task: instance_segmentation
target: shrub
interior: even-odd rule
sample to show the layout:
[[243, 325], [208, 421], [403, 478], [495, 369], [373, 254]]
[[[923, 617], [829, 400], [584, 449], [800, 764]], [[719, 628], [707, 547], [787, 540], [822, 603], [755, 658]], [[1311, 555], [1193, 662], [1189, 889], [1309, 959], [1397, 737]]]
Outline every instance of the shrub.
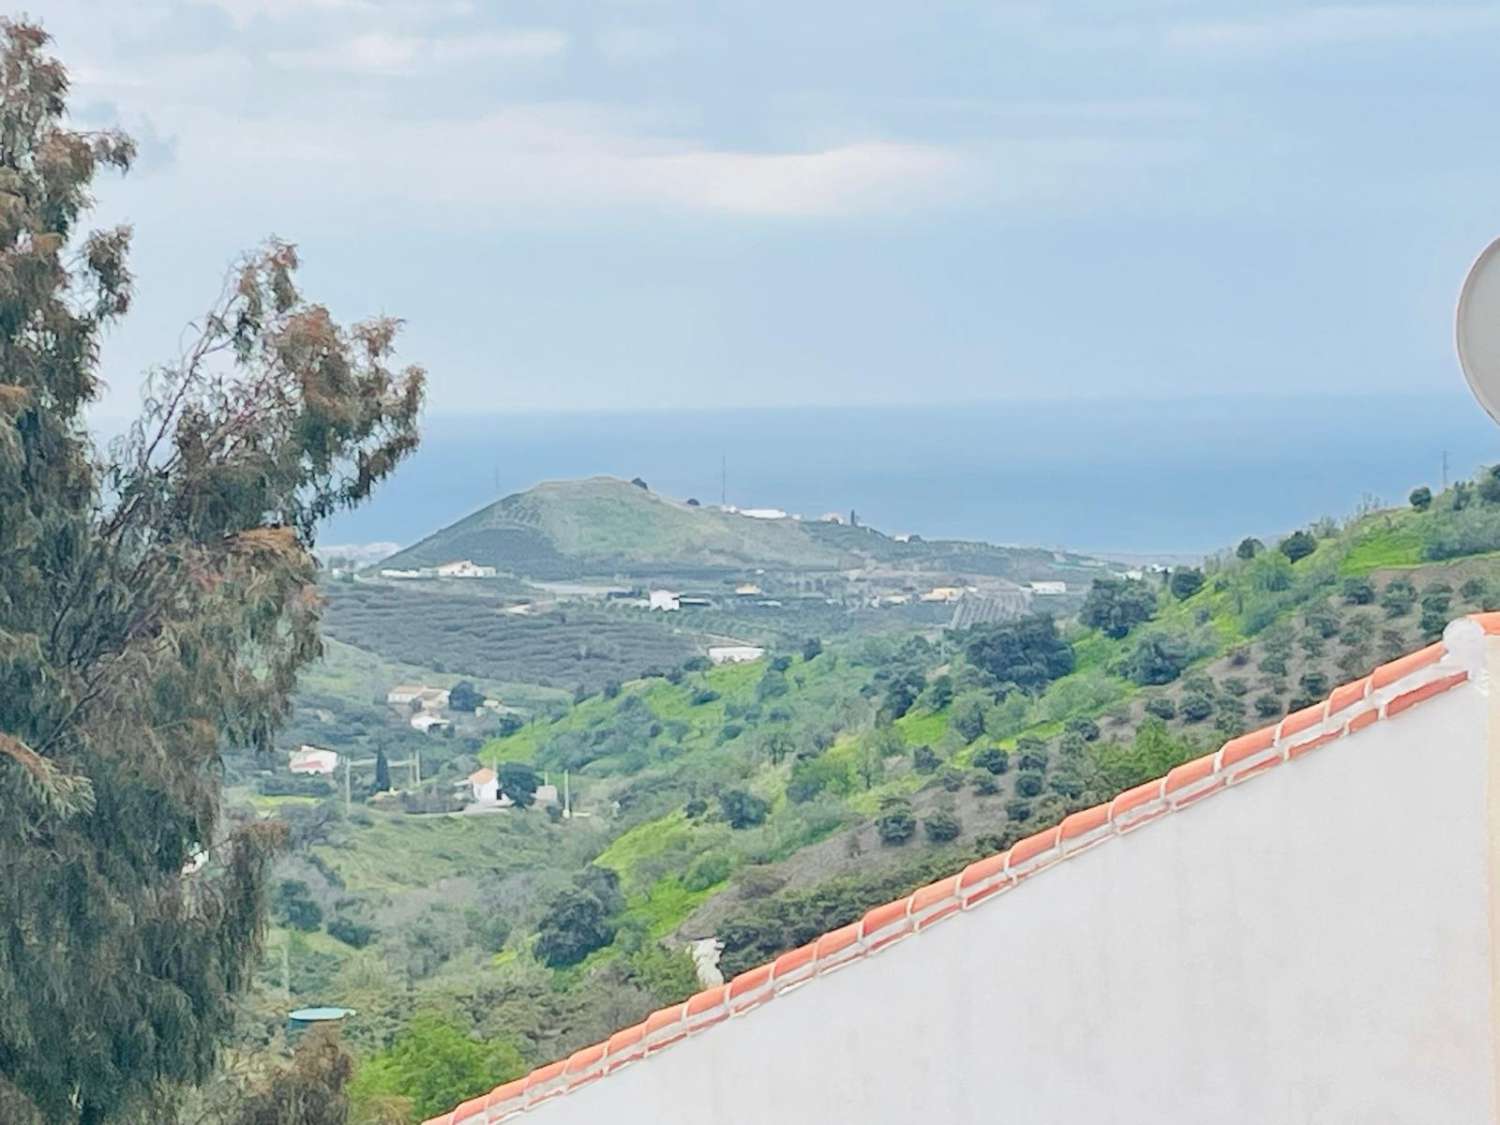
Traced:
[[1460, 588], [1461, 597], [1470, 602], [1481, 601], [1488, 591], [1488, 584], [1485, 578], [1476, 576], [1466, 580]]
[[1154, 632], [1140, 637], [1128, 659], [1127, 668], [1129, 676], [1135, 683], [1143, 685], [1156, 685], [1168, 683], [1176, 679], [1191, 658], [1187, 639], [1177, 634]]
[[1431, 489], [1426, 486], [1421, 486], [1412, 490], [1409, 496], [1409, 502], [1413, 509], [1420, 512], [1426, 512], [1430, 507], [1433, 499]]
[[692, 798], [684, 806], [684, 812], [687, 817], [691, 819], [696, 819], [702, 817], [707, 811], [707, 802], [701, 798]]
[[1146, 714], [1165, 720], [1173, 720], [1177, 714], [1177, 708], [1172, 699], [1164, 696], [1156, 696], [1146, 701], [1144, 708]]
[[701, 688], [694, 691], [691, 697], [690, 701], [693, 706], [699, 706], [708, 704], [718, 700], [720, 696], [718, 692], [708, 688]]
[[964, 779], [962, 772], [956, 769], [949, 767], [943, 769], [938, 776], [939, 783], [946, 792], [957, 792], [963, 787]]
[[743, 789], [731, 789], [720, 793], [719, 799], [722, 815], [731, 828], [738, 830], [760, 825], [764, 822], [769, 811], [769, 803]]
[[936, 771], [941, 764], [941, 758], [930, 746], [924, 745], [916, 746], [912, 753], [914, 768], [920, 773], [931, 773]]
[[972, 742], [985, 733], [985, 706], [983, 698], [969, 694], [954, 704], [949, 725], [967, 742]]
[[318, 929], [322, 922], [323, 914], [321, 907], [314, 901], [307, 883], [301, 880], [284, 879], [276, 886], [271, 905], [273, 915], [285, 925], [291, 928], [308, 932]]
[[1257, 697], [1254, 702], [1254, 708], [1257, 715], [1262, 718], [1268, 718], [1280, 715], [1282, 710], [1280, 701], [1277, 696], [1267, 693]]
[[888, 800], [881, 815], [876, 820], [877, 833], [882, 844], [889, 846], [900, 846], [908, 842], [916, 832], [917, 822], [908, 802], [897, 800]]
[[1416, 600], [1416, 590], [1408, 580], [1399, 578], [1390, 582], [1381, 596], [1380, 601], [1388, 616], [1392, 618], [1402, 616], [1410, 611]]
[[1042, 775], [1034, 772], [1018, 774], [1015, 784], [1015, 792], [1019, 798], [1033, 798], [1038, 796], [1043, 792], [1044, 784]]
[[1168, 584], [1169, 592], [1179, 600], [1184, 600], [1196, 594], [1204, 586], [1204, 577], [1200, 569], [1189, 567], [1179, 567], [1172, 571]]
[[1079, 614], [1079, 621], [1086, 626], [1098, 629], [1110, 637], [1117, 639], [1124, 637], [1132, 628], [1153, 618], [1157, 609], [1157, 597], [1142, 580], [1101, 577], [1094, 580]]
[[1000, 775], [1006, 773], [1009, 767], [1009, 756], [1005, 750], [992, 746], [981, 749], [974, 754], [972, 760], [973, 765], [993, 775]]
[[1236, 557], [1242, 560], [1251, 560], [1264, 551], [1264, 544], [1258, 539], [1251, 537], [1245, 537], [1236, 548]]
[[615, 930], [600, 899], [594, 894], [582, 889], [569, 889], [556, 896], [549, 905], [540, 925], [534, 947], [535, 956], [550, 967], [563, 967], [580, 962], [589, 954], [613, 941]]
[[1373, 603], [1375, 599], [1375, 591], [1369, 580], [1358, 577], [1351, 577], [1344, 580], [1342, 589], [1343, 599], [1347, 604], [1356, 605], [1368, 605]]
[[971, 783], [972, 792], [980, 796], [991, 796], [999, 792], [999, 784], [995, 776], [985, 770], [979, 769], [972, 772]]
[[1026, 821], [1031, 817], [1032, 807], [1028, 800], [1014, 799], [1006, 803], [1005, 810], [1008, 820], [1015, 822]]
[[1037, 747], [1030, 747], [1019, 751], [1018, 762], [1018, 769], [1027, 772], [1044, 772], [1048, 763], [1048, 756], [1045, 749]]
[[1232, 696], [1241, 697], [1247, 694], [1249, 690], [1249, 683], [1241, 677], [1226, 677], [1221, 684], [1224, 691]]
[[1420, 617], [1419, 626], [1424, 639], [1430, 641], [1440, 637], [1448, 623], [1449, 615], [1444, 611], [1425, 609]]
[[804, 641], [801, 652], [804, 661], [811, 661], [821, 654], [823, 650], [823, 646], [821, 640], [815, 637], [811, 637]]
[[1199, 693], [1184, 695], [1179, 709], [1184, 719], [1190, 722], [1197, 722], [1207, 718], [1213, 711], [1214, 707], [1212, 699], [1206, 695]]
[[606, 699], [615, 699], [620, 695], [622, 688], [621, 683], [617, 680], [608, 680], [603, 687], [603, 694]]
[[720, 883], [729, 877], [733, 867], [732, 857], [722, 852], [709, 852], [692, 863], [682, 877], [682, 886], [690, 892], [702, 891]]
[[376, 927], [339, 913], [329, 921], [326, 928], [329, 935], [356, 949], [362, 949], [373, 940], [377, 933]]
[[1100, 735], [1100, 728], [1094, 720], [1086, 717], [1070, 719], [1066, 724], [1066, 730], [1070, 733], [1080, 734], [1085, 741], [1096, 741]]
[[1234, 667], [1243, 667], [1248, 664], [1250, 657], [1250, 651], [1248, 646], [1244, 645], [1238, 645], [1231, 649], [1228, 655], [1230, 665]]
[[1266, 673], [1276, 675], [1285, 675], [1287, 671], [1287, 664], [1285, 658], [1281, 654], [1271, 653], [1262, 658], [1258, 665], [1259, 670]]
[[961, 833], [962, 827], [960, 820], [950, 811], [937, 811], [924, 818], [922, 826], [927, 838], [934, 843], [943, 843], [953, 840]]
[[1297, 530], [1278, 544], [1278, 549], [1290, 562], [1295, 563], [1313, 553], [1316, 549], [1317, 543], [1314, 536], [1303, 530]]
[[1330, 689], [1329, 679], [1326, 673], [1319, 671], [1309, 671], [1300, 677], [1298, 683], [1305, 695], [1317, 698], [1326, 696]]

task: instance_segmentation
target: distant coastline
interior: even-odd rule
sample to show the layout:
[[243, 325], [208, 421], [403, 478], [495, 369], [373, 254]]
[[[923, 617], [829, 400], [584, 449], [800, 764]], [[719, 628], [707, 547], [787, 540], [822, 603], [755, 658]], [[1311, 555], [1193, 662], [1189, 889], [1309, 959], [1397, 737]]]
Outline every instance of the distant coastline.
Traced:
[[1468, 476], [1482, 463], [1500, 460], [1500, 434], [1459, 389], [1450, 393], [1403, 396], [1201, 399], [1172, 403], [1135, 400], [895, 407], [777, 408], [673, 412], [520, 414], [429, 418], [422, 451], [363, 510], [330, 520], [324, 542], [412, 541], [484, 504], [542, 480], [605, 474], [642, 478], [663, 494], [718, 503], [722, 457], [730, 504], [779, 507], [809, 517], [855, 509], [862, 521], [888, 532], [1065, 548], [1111, 557], [1195, 556], [1224, 547], [1246, 534], [1269, 536], [1323, 515], [1344, 516], [1371, 499], [1398, 505], [1416, 484], [1440, 485], [1444, 450], [1452, 478]]

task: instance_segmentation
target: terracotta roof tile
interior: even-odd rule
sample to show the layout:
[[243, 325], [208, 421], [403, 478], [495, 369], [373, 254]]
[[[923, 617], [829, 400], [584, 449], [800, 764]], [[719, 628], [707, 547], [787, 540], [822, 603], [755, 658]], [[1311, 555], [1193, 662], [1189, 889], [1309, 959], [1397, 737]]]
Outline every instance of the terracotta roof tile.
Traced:
[[[623, 1065], [763, 1002], [820, 974], [853, 962], [885, 944], [974, 905], [990, 895], [1113, 834], [1127, 832], [1286, 759], [1292, 759], [1405, 711], [1469, 680], [1470, 672], [1442, 641], [1377, 668], [1371, 675], [1336, 688], [1328, 699], [1287, 716], [1277, 723], [1227, 741], [1219, 751], [1180, 765], [1163, 777], [1127, 790], [1106, 803], [1070, 815], [1061, 824], [1019, 841], [1011, 850], [976, 861], [957, 874], [932, 883], [899, 900], [868, 911], [862, 918], [736, 977], [729, 984], [703, 990], [684, 1003], [654, 1012], [643, 1023], [616, 1033], [606, 1043], [577, 1051], [564, 1062], [554, 1062], [432, 1120], [425, 1125], [475, 1125], [484, 1120], [496, 1121], [610, 1071], [614, 1057]], [[1473, 624], [1486, 635], [1500, 635], [1500, 612], [1475, 615], [1463, 622], [1470, 630], [1460, 647], [1472, 653]]]

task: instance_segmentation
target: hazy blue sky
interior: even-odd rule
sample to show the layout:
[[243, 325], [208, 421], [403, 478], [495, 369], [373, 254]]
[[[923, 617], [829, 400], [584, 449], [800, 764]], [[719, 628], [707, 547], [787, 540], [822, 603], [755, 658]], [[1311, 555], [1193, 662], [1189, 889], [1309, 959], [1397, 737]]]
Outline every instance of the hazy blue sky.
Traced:
[[1311, 4], [1109, 0], [985, 4], [754, 0], [746, 3], [390, 0], [45, 0], [38, 10], [75, 76], [78, 121], [123, 124], [143, 141], [138, 170], [101, 186], [104, 217], [135, 222], [140, 298], [130, 324], [109, 343], [110, 412], [124, 407], [143, 365], [172, 354], [180, 326], [206, 302], [232, 254], [272, 231], [301, 244], [306, 285], [344, 317], [386, 311], [409, 318], [406, 353], [431, 367], [433, 410], [933, 401], [1075, 396], [1368, 391], [1457, 386], [1448, 319], [1466, 263], [1500, 226], [1500, 3]]

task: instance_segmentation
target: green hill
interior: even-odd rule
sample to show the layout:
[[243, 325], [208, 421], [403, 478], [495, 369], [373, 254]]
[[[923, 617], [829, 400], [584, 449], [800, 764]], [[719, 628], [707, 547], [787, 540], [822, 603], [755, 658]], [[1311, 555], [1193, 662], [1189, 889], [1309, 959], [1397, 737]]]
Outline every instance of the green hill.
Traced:
[[464, 558], [517, 575], [544, 580], [619, 574], [703, 574], [754, 570], [826, 572], [872, 565], [1006, 577], [1018, 580], [1057, 578], [1084, 582], [1102, 566], [1097, 560], [1035, 548], [998, 547], [986, 543], [894, 539], [870, 528], [792, 519], [759, 519], [713, 507], [690, 505], [616, 478], [596, 477], [582, 480], [548, 482], [501, 499], [397, 553], [381, 565], [396, 568], [429, 566]]

